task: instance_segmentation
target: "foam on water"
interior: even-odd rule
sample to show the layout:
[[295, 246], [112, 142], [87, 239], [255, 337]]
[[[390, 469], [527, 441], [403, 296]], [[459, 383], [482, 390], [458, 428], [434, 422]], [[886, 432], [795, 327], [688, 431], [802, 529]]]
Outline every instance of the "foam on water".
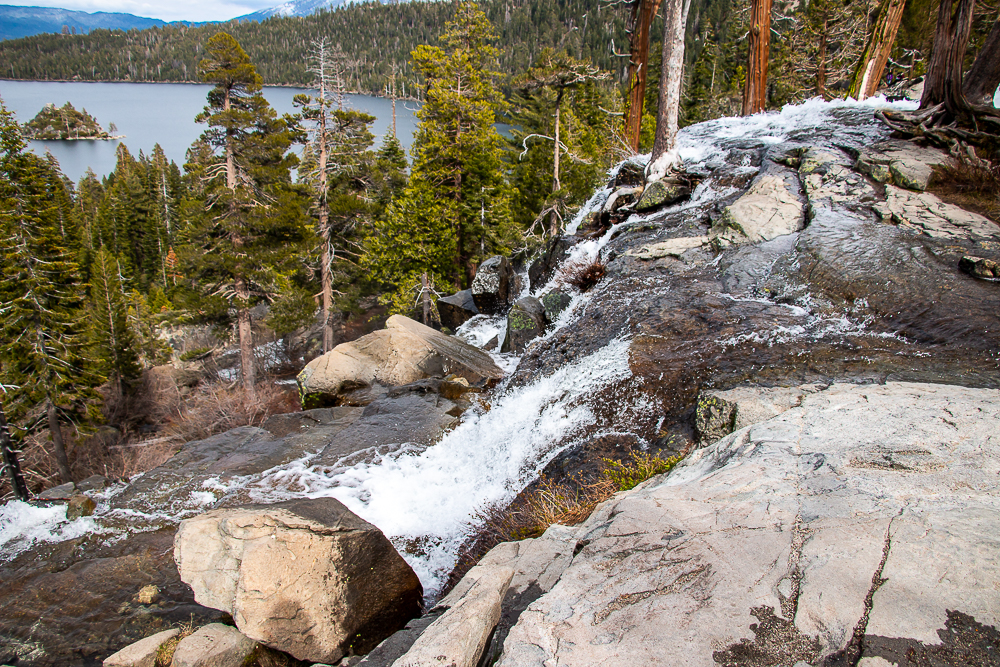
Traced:
[[429, 597], [437, 594], [456, 561], [459, 548], [476, 529], [480, 512], [511, 501], [570, 440], [597, 420], [585, 399], [608, 384], [630, 377], [627, 341], [616, 340], [601, 350], [527, 386], [511, 388], [494, 397], [490, 410], [472, 412], [437, 444], [427, 449], [412, 445], [376, 456], [376, 460], [330, 471], [310, 465], [311, 455], [274, 472], [252, 486], [251, 494], [255, 501], [270, 501], [298, 497], [335, 497], [363, 518], [379, 527], [393, 542], [418, 574]]
[[67, 505], [37, 506], [15, 500], [0, 506], [0, 550], [7, 559], [25, 550], [37, 541], [57, 542], [80, 537], [96, 529], [96, 523], [89, 517], [67, 521]]

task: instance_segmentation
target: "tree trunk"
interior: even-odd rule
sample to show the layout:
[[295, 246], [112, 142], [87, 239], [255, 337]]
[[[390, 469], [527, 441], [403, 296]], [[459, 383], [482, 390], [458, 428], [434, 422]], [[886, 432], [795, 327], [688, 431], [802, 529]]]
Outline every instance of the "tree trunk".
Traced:
[[856, 71], [848, 95], [860, 101], [874, 95], [882, 78], [902, 17], [905, 0], [883, 0], [874, 29]]
[[[553, 191], [554, 194], [561, 189], [559, 170], [560, 158], [560, 105], [562, 94], [561, 89], [557, 97], [555, 113], [554, 154]], [[559, 231], [558, 216], [554, 208], [550, 215], [550, 237], [556, 237]]]
[[625, 130], [626, 142], [633, 151], [638, 152], [639, 148], [642, 113], [648, 73], [649, 32], [662, 0], [635, 0], [633, 7], [632, 31], [630, 42], [630, 57], [628, 73], [629, 89]]
[[978, 105], [992, 106], [994, 94], [1000, 84], [1000, 19], [994, 25], [965, 80], [964, 87], [964, 94], [971, 103]]
[[238, 309], [238, 331], [241, 361], [242, 379], [243, 386], [248, 398], [255, 399], [255, 369], [252, 330], [252, 323], [249, 302], [250, 295], [248, 286], [243, 278], [238, 278], [235, 285], [236, 296], [239, 302]]
[[0, 404], [0, 449], [4, 468], [9, 478], [16, 499], [27, 502], [30, 496], [20, 468], [16, 453], [13, 448], [9, 430], [2, 404]]
[[816, 87], [816, 94], [821, 97], [825, 97], [826, 91], [826, 82], [827, 74], [826, 70], [827, 48], [827, 39], [828, 17], [824, 16], [822, 32], [820, 36], [819, 49], [817, 60]]
[[59, 470], [61, 482], [64, 484], [73, 482], [72, 476], [69, 465], [56, 408], [51, 398], [47, 399], [47, 419], [56, 459]]
[[743, 99], [742, 115], [749, 115], [761, 112], [765, 109], [767, 82], [770, 35], [770, 20], [772, 0], [753, 0], [751, 12], [751, 28], [749, 34], [749, 47], [748, 62]]
[[963, 92], [963, 62], [972, 23], [975, 0], [957, 0], [957, 5], [950, 0], [942, 0], [939, 9], [933, 44], [933, 49], [925, 80], [920, 109], [927, 109], [942, 104], [950, 116], [954, 117], [965, 113], [970, 108]]
[[319, 142], [320, 148], [318, 160], [319, 180], [319, 229], [322, 242], [321, 263], [322, 312], [323, 328], [323, 353], [329, 352], [333, 347], [334, 333], [331, 319], [332, 305], [332, 265], [331, 234], [329, 219], [327, 164], [328, 158], [326, 132], [327, 108], [325, 102], [325, 92], [324, 79], [321, 75], [319, 93], [320, 110], [319, 119]]
[[423, 324], [429, 326], [430, 316], [429, 282], [426, 270], [421, 277], [421, 284], [422, 286], [421, 295], [423, 314]]
[[665, 6], [665, 19], [661, 74], [655, 138], [650, 162], [647, 168], [647, 181], [652, 182], [662, 179], [669, 170], [679, 168], [681, 163], [676, 146], [681, 88], [683, 77], [685, 27], [691, 0], [668, 0]]

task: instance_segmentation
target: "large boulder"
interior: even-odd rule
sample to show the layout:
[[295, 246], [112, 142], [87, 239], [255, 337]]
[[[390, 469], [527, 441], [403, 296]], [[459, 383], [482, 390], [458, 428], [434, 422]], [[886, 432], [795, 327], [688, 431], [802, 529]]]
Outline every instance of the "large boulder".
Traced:
[[513, 352], [517, 354], [523, 353], [527, 346], [531, 341], [544, 333], [545, 329], [545, 308], [539, 300], [530, 296], [518, 300], [508, 314], [506, 335], [501, 348], [501, 352]]
[[665, 179], [659, 181], [655, 181], [647, 185], [635, 205], [635, 210], [640, 213], [651, 211], [677, 202], [690, 196], [691, 189], [685, 182], [674, 182]]
[[442, 297], [436, 302], [442, 325], [453, 331], [457, 329], [468, 320], [480, 313], [472, 296], [472, 289], [467, 289], [446, 297]]
[[486, 260], [479, 266], [471, 287], [472, 296], [476, 306], [481, 313], [488, 315], [502, 315], [507, 313], [517, 296], [516, 277], [513, 267], [507, 258], [502, 256], [494, 256]]
[[804, 200], [798, 175], [795, 171], [766, 160], [760, 172], [746, 193], [725, 209], [713, 225], [710, 234], [715, 244], [721, 246], [751, 242], [765, 241], [800, 230], [805, 226]]
[[767, 420], [742, 429], [690, 455], [677, 469], [603, 503], [576, 531], [574, 557], [551, 590], [526, 608], [508, 635], [500, 666], [681, 664], [696, 667], [727, 665], [778, 665], [995, 664], [1000, 622], [994, 591], [1000, 586], [1000, 519], [995, 510], [1000, 459], [994, 430], [1000, 416], [1000, 390], [941, 385], [891, 382], [884, 385], [837, 385], [803, 392], [800, 403]]
[[289, 501], [273, 505], [216, 510], [181, 522], [175, 540], [174, 555], [181, 578], [191, 586], [199, 603], [230, 613], [243, 635], [302, 660], [331, 663], [350, 653], [365, 653], [420, 612], [423, 588], [413, 571], [378, 529], [355, 515], [334, 498]]
[[351, 342], [339, 345], [326, 354], [310, 362], [297, 377], [304, 405], [327, 402], [337, 403], [339, 394], [376, 383], [387, 386], [400, 386], [426, 378], [454, 374], [474, 384], [501, 378], [503, 373], [488, 354], [455, 337], [447, 335], [400, 315], [394, 315], [387, 320], [386, 329], [369, 334]]

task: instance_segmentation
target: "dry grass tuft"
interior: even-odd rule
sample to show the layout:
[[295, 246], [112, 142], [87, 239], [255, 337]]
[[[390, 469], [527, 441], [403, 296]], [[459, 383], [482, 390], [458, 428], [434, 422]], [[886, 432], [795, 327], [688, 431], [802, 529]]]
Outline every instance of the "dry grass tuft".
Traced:
[[255, 396], [251, 397], [239, 386], [231, 386], [220, 383], [198, 385], [185, 399], [177, 414], [170, 418], [163, 430], [163, 436], [173, 441], [186, 442], [203, 439], [240, 426], [258, 426], [272, 415], [296, 411], [298, 406], [295, 393], [268, 383], [261, 383], [256, 388]]
[[958, 152], [948, 164], [936, 167], [929, 189], [945, 201], [973, 211], [1000, 222], [1000, 164], [979, 158], [972, 151]]
[[586, 292], [597, 284], [606, 274], [606, 266], [598, 260], [591, 260], [581, 259], [567, 262], [562, 267], [556, 281], [557, 286], [564, 288], [571, 287], [581, 292]]
[[603, 458], [604, 467], [599, 478], [591, 483], [568, 482], [560, 484], [542, 476], [534, 490], [522, 494], [507, 508], [493, 508], [479, 515], [484, 525], [476, 540], [465, 548], [449, 578], [445, 591], [453, 586], [493, 547], [503, 542], [540, 537], [550, 525], [578, 525], [587, 519], [597, 506], [618, 492], [632, 489], [640, 483], [654, 476], [670, 471], [684, 456], [680, 455], [665, 459], [659, 456], [632, 449], [624, 461]]

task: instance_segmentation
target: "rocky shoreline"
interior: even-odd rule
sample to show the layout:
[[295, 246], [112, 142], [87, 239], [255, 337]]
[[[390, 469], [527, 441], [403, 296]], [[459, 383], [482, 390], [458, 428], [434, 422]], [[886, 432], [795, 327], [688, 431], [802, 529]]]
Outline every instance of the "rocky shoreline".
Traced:
[[[233, 641], [244, 661], [260, 642], [304, 660], [373, 665], [477, 664], [953, 665], [998, 663], [996, 511], [1000, 470], [995, 429], [1000, 412], [1000, 298], [992, 267], [1000, 260], [1000, 225], [941, 201], [932, 192], [934, 167], [949, 160], [945, 152], [892, 139], [867, 108], [809, 103], [777, 113], [687, 127], [680, 137], [687, 179], [653, 195], [637, 190], [638, 162], [619, 166], [563, 237], [549, 242], [521, 277], [500, 257], [466, 293], [448, 300], [451, 337], [398, 320], [315, 361], [299, 376], [301, 394], [321, 406], [185, 445], [170, 461], [126, 486], [99, 493], [90, 531], [67, 541], [26, 545], [0, 561], [0, 660], [19, 665], [97, 664], [119, 649], [187, 621], [224, 635], [232, 622], [252, 641]], [[177, 527], [222, 512], [264, 512], [253, 530], [276, 536], [280, 503], [327, 504], [334, 498], [359, 522], [375, 526], [419, 578], [429, 608], [396, 634], [401, 616], [357, 642], [357, 629], [337, 636], [324, 658], [294, 648], [322, 629], [287, 630], [285, 637], [256, 631], [243, 605], [214, 599], [175, 560]], [[462, 548], [476, 539], [478, 508], [510, 506], [542, 474], [569, 480], [634, 449], [689, 454], [674, 470], [603, 502], [580, 526], [551, 526], [542, 537], [493, 547], [449, 592], [442, 587]], [[306, 618], [303, 601], [272, 617]], [[339, 522], [325, 520], [309, 534], [334, 534]], [[235, 539], [234, 527], [207, 532]]]

